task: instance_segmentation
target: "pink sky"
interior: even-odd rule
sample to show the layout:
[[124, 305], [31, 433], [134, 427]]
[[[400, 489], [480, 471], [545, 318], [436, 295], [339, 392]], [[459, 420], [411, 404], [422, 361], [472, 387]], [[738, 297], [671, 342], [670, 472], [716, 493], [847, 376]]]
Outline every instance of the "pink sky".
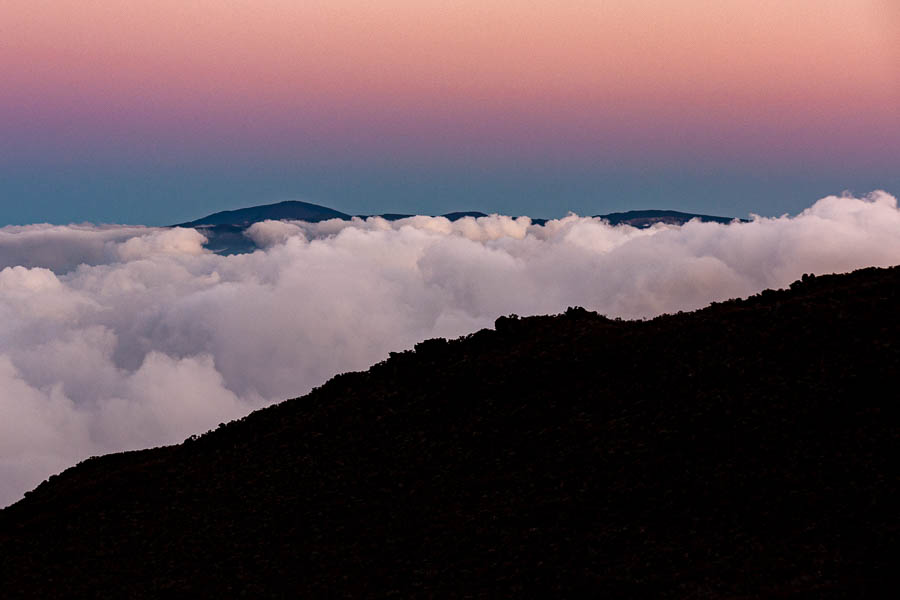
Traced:
[[664, 160], [686, 152], [692, 159], [783, 160], [794, 153], [815, 154], [824, 144], [841, 143], [846, 158], [873, 144], [891, 152], [900, 149], [900, 14], [891, 0], [704, 1], [518, 2], [211, 1], [159, 0], [151, 2], [13, 0], [1, 6], [0, 68], [5, 82], [0, 95], [0, 116], [9, 135], [57, 138], [62, 146], [107, 145], [116, 152], [145, 138], [173, 150], [220, 152], [224, 145], [245, 146], [274, 158], [316, 155], [311, 145], [360, 156], [388, 149], [402, 160], [452, 159], [461, 153], [491, 160], [510, 152], [526, 160], [550, 151], [572, 161], [649, 154]]
[[[222, 177], [250, 169], [276, 169], [280, 180], [256, 173], [230, 201], [238, 205], [254, 200], [311, 195], [323, 202], [351, 202], [373, 182], [384, 188], [379, 207], [408, 187], [408, 174], [414, 173], [420, 187], [392, 210], [415, 210], [417, 199], [442, 186], [447, 198], [455, 194], [445, 182], [470, 177], [461, 189], [476, 190], [491, 172], [526, 173], [547, 193], [566, 189], [570, 171], [579, 173], [578, 194], [586, 204], [611, 176], [651, 178], [660, 194], [674, 183], [671, 174], [693, 173], [697, 181], [680, 191], [683, 203], [710, 173], [722, 183], [734, 172], [746, 173], [763, 190], [772, 176], [811, 182], [777, 191], [784, 200], [802, 188], [837, 194], [844, 188], [896, 185], [900, 173], [900, 3], [895, 0], [626, 0], [493, 2], [484, 0], [152, 0], [6, 0], [0, 3], [0, 171], [27, 173], [6, 189], [0, 180], [0, 197], [41, 199], [47, 193], [41, 169], [73, 169], [98, 181], [89, 190], [68, 179], [56, 179], [49, 190], [80, 202], [107, 193], [106, 205], [115, 206], [118, 192], [104, 191], [98, 178], [111, 169], [151, 182], [153, 168], [177, 169], [195, 188], [172, 184], [182, 199], [209, 188], [204, 206], [219, 206], [213, 187], [233, 189]], [[153, 201], [162, 191], [134, 191], [133, 206]], [[643, 204], [646, 185], [636, 178], [631, 200]], [[804, 206], [816, 198], [796, 198], [789, 206]], [[445, 183], [427, 179], [440, 170]], [[479, 199], [496, 197], [485, 187]], [[127, 190], [138, 184], [119, 178]]]

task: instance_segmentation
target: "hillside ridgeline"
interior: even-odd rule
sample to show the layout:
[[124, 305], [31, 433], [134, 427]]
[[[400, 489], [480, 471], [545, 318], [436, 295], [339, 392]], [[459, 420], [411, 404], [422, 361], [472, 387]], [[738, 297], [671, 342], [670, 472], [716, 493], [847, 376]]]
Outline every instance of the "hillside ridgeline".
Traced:
[[895, 390], [900, 361], [900, 268], [863, 270], [848, 275], [807, 277], [785, 289], [647, 321], [618, 321], [576, 308], [557, 316], [497, 319], [496, 326], [453, 341], [428, 340], [365, 371], [336, 377], [307, 396], [264, 409], [180, 445], [90, 459], [52, 478], [0, 514], [0, 581], [5, 597], [165, 597], [176, 592], [196, 597], [417, 596], [606, 595], [625, 598], [825, 598], [870, 596], [895, 577], [891, 557], [898, 541], [898, 411]]

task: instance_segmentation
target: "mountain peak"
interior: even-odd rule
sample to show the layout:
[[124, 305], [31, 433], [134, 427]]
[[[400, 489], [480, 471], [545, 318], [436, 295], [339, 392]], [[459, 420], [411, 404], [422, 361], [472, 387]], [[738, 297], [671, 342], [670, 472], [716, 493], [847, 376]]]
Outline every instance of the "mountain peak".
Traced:
[[248, 226], [256, 222], [267, 220], [297, 220], [313, 222], [335, 218], [346, 220], [351, 219], [350, 215], [320, 205], [294, 200], [290, 200], [271, 204], [218, 212], [196, 220], [180, 224], [178, 226], [189, 227], [225, 225]]

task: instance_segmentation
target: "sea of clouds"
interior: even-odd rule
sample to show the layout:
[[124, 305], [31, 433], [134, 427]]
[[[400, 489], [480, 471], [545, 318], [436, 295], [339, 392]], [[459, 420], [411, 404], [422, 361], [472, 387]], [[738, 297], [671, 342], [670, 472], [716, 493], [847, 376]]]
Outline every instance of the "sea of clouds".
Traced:
[[261, 249], [251, 254], [219, 256], [204, 249], [205, 237], [193, 229], [77, 225], [0, 227], [0, 507], [14, 501], [40, 481], [90, 455], [177, 442], [272, 402], [303, 394], [339, 372], [362, 369], [428, 337], [456, 337], [491, 325], [498, 315], [556, 313], [576, 305], [623, 318], [650, 317], [787, 285], [809, 271], [819, 274], [900, 263], [900, 214], [895, 197], [878, 191], [864, 198], [828, 196], [798, 215], [723, 224], [692, 222], [682, 227], [659, 225], [642, 230], [573, 215], [535, 227], [528, 219], [497, 216], [451, 222], [443, 218], [417, 217], [391, 222], [376, 218], [309, 223], [269, 221], [253, 225], [247, 233]]

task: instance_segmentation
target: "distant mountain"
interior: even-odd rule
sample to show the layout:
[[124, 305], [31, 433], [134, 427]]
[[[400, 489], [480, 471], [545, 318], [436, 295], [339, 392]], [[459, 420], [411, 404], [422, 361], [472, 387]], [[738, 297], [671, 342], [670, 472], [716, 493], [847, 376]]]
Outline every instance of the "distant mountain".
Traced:
[[453, 341], [428, 340], [363, 372], [340, 375], [306, 396], [259, 411], [181, 445], [93, 458], [47, 481], [0, 515], [0, 578], [4, 597], [414, 597], [813, 598], [878, 597], [895, 583], [900, 499], [900, 409], [892, 393], [900, 368], [900, 267], [821, 277], [806, 277], [785, 289], [647, 321], [618, 321], [576, 308], [554, 317], [499, 317], [494, 327]]
[[[391, 213], [384, 213], [386, 214], [377, 215], [389, 221], [394, 221], [412, 217], [415, 216], [411, 214]], [[367, 218], [374, 215], [357, 215], [361, 218]]]
[[[335, 218], [349, 221], [351, 216], [336, 210], [315, 204], [298, 201], [285, 201], [275, 204], [263, 205], [215, 213], [199, 219], [177, 225], [183, 227], [227, 225], [246, 227], [256, 222], [267, 220], [296, 220], [314, 222]], [[705, 222], [730, 223], [736, 219], [727, 217], [688, 213], [671, 210], [634, 210], [632, 211], [608, 213], [594, 216], [609, 221], [611, 225], [626, 224], [643, 228], [657, 222], [671, 224], [683, 224], [695, 218]], [[477, 211], [458, 211], [440, 215], [454, 221], [467, 217], [482, 218], [488, 214]], [[393, 213], [376, 215], [391, 221], [416, 216], [412, 214]], [[544, 224], [548, 219], [532, 218], [532, 222]], [[374, 215], [357, 215], [366, 218]]]
[[[440, 215], [451, 221], [456, 221], [465, 217], [472, 217], [476, 218], [489, 216], [485, 213], [474, 211], [462, 211], [460, 212], [453, 212]], [[389, 221], [394, 221], [415, 216], [417, 216], [412, 214], [386, 213], [378, 215], [358, 215], [362, 218], [366, 218], [370, 216], [378, 216]]]
[[458, 212], [452, 212], [441, 215], [451, 221], [455, 221], [467, 217], [479, 218], [489, 216], [486, 214], [481, 212], [475, 211], [460, 211]]
[[[259, 248], [244, 233], [252, 224], [267, 220], [291, 220], [311, 222], [318, 222], [330, 219], [350, 220], [352, 216], [327, 207], [299, 201], [285, 201], [275, 204], [263, 205], [228, 211], [218, 212], [196, 220], [179, 224], [173, 227], [188, 227], [195, 228], [207, 237], [206, 248], [220, 254], [237, 254], [251, 252]], [[469, 210], [468, 212], [453, 212], [442, 215], [453, 222], [467, 216], [478, 217], [488, 216], [484, 213]], [[410, 217], [415, 215], [388, 213], [379, 216], [391, 221]], [[358, 215], [363, 219], [371, 215]]]
[[[293, 220], [315, 222], [335, 218], [345, 220], [351, 219], [350, 215], [324, 206], [298, 201], [285, 201], [279, 203], [218, 212], [193, 221], [182, 223], [176, 226], [189, 227], [227, 225], [243, 227], [265, 220]], [[705, 222], [731, 223], [735, 218], [687, 213], [671, 210], [635, 210], [598, 215], [594, 217], [605, 219], [613, 225], [624, 224], [640, 227], [644, 227], [657, 222], [672, 224], [683, 224], [695, 218]], [[489, 216], [485, 213], [476, 211], [458, 211], [440, 215], [454, 221], [467, 217], [479, 218]], [[416, 216], [411, 214], [385, 213], [378, 216], [392, 221]], [[534, 218], [533, 222], [543, 224], [548, 219]], [[358, 215], [362, 218], [374, 215]]]
[[[311, 222], [317, 222], [330, 219], [350, 220], [352, 216], [324, 206], [298, 201], [285, 201], [279, 203], [249, 207], [240, 209], [218, 212], [196, 220], [174, 225], [178, 227], [229, 226], [246, 228], [254, 223], [269, 220], [291, 220]], [[452, 221], [468, 216], [477, 217], [483, 217], [488, 215], [475, 211], [453, 212], [442, 215]], [[397, 220], [414, 216], [409, 214], [386, 213], [379, 216], [388, 220]], [[358, 215], [363, 218], [373, 215]]]
[[[286, 201], [278, 203], [215, 213], [196, 220], [175, 225], [181, 227], [193, 227], [202, 232], [208, 239], [207, 248], [219, 254], [235, 254], [255, 251], [257, 247], [244, 233], [251, 224], [267, 220], [294, 220], [312, 222], [334, 219], [350, 220], [352, 216], [327, 207], [299, 201]], [[735, 220], [727, 217], [693, 214], [667, 210], [641, 210], [598, 215], [594, 217], [605, 219], [612, 225], [624, 224], [644, 228], [659, 222], [663, 223], [681, 225], [695, 218], [708, 222], [728, 223]], [[467, 217], [486, 217], [485, 213], [474, 211], [460, 211], [442, 214], [452, 222]], [[386, 213], [377, 216], [394, 221], [415, 216], [410, 214]], [[532, 224], [543, 226], [548, 219], [532, 218]], [[374, 215], [357, 215], [362, 218]]]
[[207, 239], [205, 247], [212, 252], [225, 255], [251, 253], [259, 248], [245, 233], [249, 226], [222, 224], [220, 225], [198, 225], [193, 227], [203, 234]]
[[657, 223], [682, 225], [693, 219], [698, 219], [703, 222], [731, 223], [735, 218], [698, 214], [686, 213], [670, 210], [634, 210], [623, 212], [617, 212], [600, 215], [595, 215], [595, 218], [601, 218], [606, 220], [612, 225], [624, 224], [640, 228], [645, 228]]
[[234, 210], [218, 212], [197, 220], [177, 225], [183, 227], [194, 227], [206, 225], [223, 225], [248, 226], [254, 223], [266, 220], [297, 220], [313, 222], [336, 218], [346, 220], [351, 219], [350, 215], [319, 205], [298, 201], [285, 201], [275, 204], [263, 205]]

